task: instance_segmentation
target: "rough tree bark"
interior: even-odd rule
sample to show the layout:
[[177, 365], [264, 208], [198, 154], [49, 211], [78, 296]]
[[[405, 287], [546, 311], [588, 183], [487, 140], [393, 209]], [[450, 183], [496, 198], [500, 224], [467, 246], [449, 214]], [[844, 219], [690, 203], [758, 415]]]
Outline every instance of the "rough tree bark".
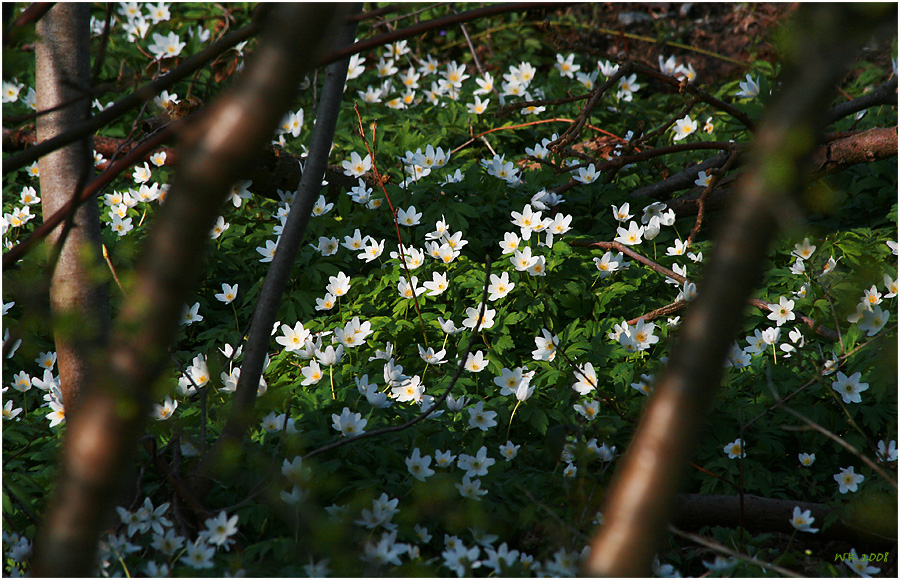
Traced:
[[[101, 236], [98, 205], [86, 203], [78, 209], [64, 226], [55, 230], [47, 238], [48, 247], [60, 251], [49, 287], [61, 391], [66, 412], [70, 417], [75, 410], [85, 385], [90, 381], [90, 354], [100, 352], [107, 339], [110, 315], [107, 289], [102, 275]], [[68, 102], [72, 104], [37, 118], [37, 141], [43, 141], [65, 132], [88, 118], [90, 114], [89, 82], [90, 76], [90, 8], [89, 4], [61, 3], [56, 5], [37, 23], [36, 66], [36, 103], [39, 110], [46, 110]], [[41, 193], [43, 216], [50, 216], [75, 196], [91, 177], [93, 168], [91, 138], [88, 136], [39, 159]]]
[[342, 12], [327, 4], [282, 4], [272, 9], [264, 40], [235, 89], [216, 104], [185, 134], [183, 159], [137, 266], [135, 284], [126, 290], [129, 297], [114, 325], [106, 365], [87, 391], [79, 413], [69, 422], [58, 483], [35, 548], [34, 571], [37, 576], [88, 576], [94, 571], [97, 539], [109, 512], [122, 468], [132, 454], [150, 409], [152, 386], [166, 365], [167, 350], [177, 331], [180, 312], [197, 278], [203, 245], [232, 184], [271, 137], [305, 73], [318, 63]]
[[800, 191], [811, 168], [810, 158], [817, 142], [829, 96], [857, 48], [884, 22], [895, 22], [896, 6], [831, 5], [802, 5], [788, 35], [783, 89], [756, 135], [750, 163], [739, 187], [739, 196], [721, 231], [696, 299], [683, 324], [681, 334], [606, 497], [605, 522], [595, 537], [585, 571], [592, 576], [650, 576], [651, 562], [662, 539], [676, 494], [719, 381], [727, 351], [739, 329], [747, 299], [759, 281], [769, 243], [776, 232], [777, 217], [784, 204]]

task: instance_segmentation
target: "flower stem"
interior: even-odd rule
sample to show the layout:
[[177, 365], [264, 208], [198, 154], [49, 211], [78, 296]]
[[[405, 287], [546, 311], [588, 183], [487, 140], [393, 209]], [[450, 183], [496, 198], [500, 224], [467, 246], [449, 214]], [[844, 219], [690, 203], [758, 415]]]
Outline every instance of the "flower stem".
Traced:
[[333, 365], [329, 365], [329, 373], [331, 388], [332, 400], [336, 399], [334, 388], [333, 373]]
[[518, 408], [521, 403], [520, 399], [516, 404], [510, 418], [510, 422], [508, 426], [507, 433], [507, 440], [510, 440], [509, 436], [513, 419], [516, 412]]

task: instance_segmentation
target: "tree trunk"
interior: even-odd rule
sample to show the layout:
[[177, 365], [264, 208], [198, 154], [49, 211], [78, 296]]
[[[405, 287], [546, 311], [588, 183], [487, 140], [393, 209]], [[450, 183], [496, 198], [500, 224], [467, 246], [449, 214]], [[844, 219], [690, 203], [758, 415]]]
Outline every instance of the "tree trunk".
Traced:
[[113, 503], [123, 469], [134, 452], [151, 406], [152, 388], [168, 363], [167, 350], [176, 334], [181, 309], [198, 278], [203, 246], [209, 241], [208, 233], [230, 188], [271, 138], [279, 120], [290, 105], [303, 74], [319, 63], [331, 41], [329, 36], [342, 16], [341, 8], [322, 4], [298, 3], [273, 6], [260, 46], [236, 87], [203, 114], [183, 135], [182, 160], [138, 262], [134, 285], [126, 289], [128, 296], [112, 330], [108, 356], [86, 395], [79, 412], [69, 423], [59, 478], [32, 560], [36, 576], [86, 576], [95, 572], [97, 541]]
[[[108, 294], [102, 274], [101, 237], [98, 206], [95, 202], [81, 205], [66, 223], [47, 236], [48, 246], [59, 252], [50, 287], [50, 300], [62, 397], [67, 414], [74, 412], [90, 379], [91, 355], [106, 343], [110, 320]], [[90, 5], [82, 3], [58, 3], [37, 23], [36, 68], [36, 103], [39, 111], [60, 107], [57, 111], [39, 116], [36, 123], [37, 141], [43, 141], [65, 132], [89, 117], [91, 101], [89, 96], [90, 62]], [[39, 164], [43, 216], [50, 216], [76, 195], [92, 176], [92, 138], [87, 137], [41, 158]]]

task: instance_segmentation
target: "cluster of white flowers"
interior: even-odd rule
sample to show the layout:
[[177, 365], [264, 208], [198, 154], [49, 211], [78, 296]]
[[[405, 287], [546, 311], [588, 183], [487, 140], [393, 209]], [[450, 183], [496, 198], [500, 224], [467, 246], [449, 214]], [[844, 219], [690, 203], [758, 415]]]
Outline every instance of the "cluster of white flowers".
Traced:
[[[416, 197], [418, 207], [406, 200], [393, 217], [411, 243], [393, 244], [357, 229], [313, 238], [314, 259], [333, 258], [323, 298], [316, 298], [315, 310], [326, 316], [341, 311], [340, 321], [315, 334], [299, 320], [293, 325], [276, 322], [272, 334], [282, 351], [278, 356], [299, 367], [299, 384], [305, 388], [340, 374], [347, 357], [354, 360], [380, 324], [346, 312], [354, 283], [357, 291], [367, 283], [346, 266], [355, 262], [371, 272], [389, 259], [403, 265], [400, 277], [390, 283], [391, 296], [410, 306], [413, 299], [445, 300], [468, 242], [461, 231], [453, 231], [443, 214], [422, 240], [423, 216], [437, 217]], [[511, 463], [523, 448], [509, 439], [489, 449], [480, 438], [507, 419], [500, 404], [514, 406], [509, 426], [518, 406], [548, 396], [538, 370], [565, 358], [559, 335], [544, 327], [533, 339], [532, 362], [516, 367], [492, 349], [471, 351], [463, 362], [466, 372], [481, 373], [491, 366], [498, 397], [448, 396], [446, 410], [435, 410], [429, 417], [453, 416], [480, 439], [471, 449], [430, 449], [422, 442], [401, 452], [410, 478], [424, 482], [438, 471], [459, 469], [455, 486], [461, 497], [477, 502], [490, 493], [499, 457]], [[509, 218], [515, 230], [501, 233], [502, 269], [485, 280], [491, 309], [469, 297], [460, 328], [449, 316], [460, 316], [449, 308], [437, 321], [446, 338], [466, 330], [487, 334], [504, 315], [502, 306], [527, 288], [539, 286], [554, 262], [554, 243], [571, 231], [574, 217], [557, 209], [566, 199], [542, 188], [529, 197], [518, 198]], [[438, 366], [454, 361], [453, 342], [439, 346], [415, 345], [424, 367], [422, 374], [405, 374], [391, 342], [368, 360], [382, 366], [383, 386], [363, 374], [353, 377], [359, 395], [338, 403], [330, 423], [332, 437], [355, 437], [385, 419], [378, 409], [412, 407], [424, 411], [434, 407], [430, 377]], [[379, 81], [356, 93], [363, 102], [399, 109], [460, 99], [470, 75], [465, 64], [410, 57], [406, 40], [389, 45], [374, 66]], [[210, 568], [217, 548], [230, 549], [239, 519], [224, 512], [209, 520], [194, 543], [176, 534], [166, 516], [168, 503], [154, 509], [148, 498], [138, 511], [118, 510], [126, 533], [107, 538], [102, 556], [108, 564], [113, 554], [126, 554], [139, 549], [129, 541], [137, 533], [151, 533], [156, 550], [196, 569]], [[442, 565], [460, 577], [482, 567], [499, 576], [518, 563], [534, 574], [571, 575], [584, 555], [560, 549], [544, 564], [475, 530], [469, 546], [455, 536], [445, 536]], [[793, 295], [773, 297], [767, 317], [775, 326], [757, 329], [745, 338], [747, 346], [732, 345], [727, 364], [739, 370], [750, 365], [754, 356], [779, 351], [787, 357], [805, 347], [804, 333], [788, 325], [798, 319], [795, 307], [811, 289], [808, 283]], [[629, 202], [611, 206], [619, 243], [630, 248], [624, 252], [612, 249], [593, 257], [601, 281], [613, 280], [629, 267], [628, 252], [675, 224], [675, 211], [658, 201], [645, 207], [639, 221], [633, 219]], [[399, 500], [384, 493], [358, 515], [354, 523], [371, 531], [363, 559], [374, 566], [396, 565], [419, 556], [419, 544], [397, 542]], [[166, 152], [159, 151], [132, 172], [134, 187], [104, 195], [111, 230], [121, 237], [134, 230], [140, 203], [163, 202], [166, 187], [152, 181], [166, 163]], [[543, 97], [543, 90], [535, 85], [538, 69], [522, 61], [503, 74], [499, 89], [489, 72], [472, 79], [474, 101], [465, 105], [471, 115], [485, 114], [495, 94], [501, 104], [520, 98], [522, 114], [539, 114], [545, 107], [529, 102]], [[428, 143], [399, 157], [404, 194], [412, 194], [442, 173], [442, 185], [464, 181], [461, 168], [449, 173], [450, 152]], [[208, 356], [198, 353], [180, 374], [175, 400], [169, 394], [151, 413], [157, 421], [168, 420], [197, 393], [211, 383]], [[65, 422], [54, 353], [42, 353], [37, 361], [44, 378], [31, 378], [24, 370], [13, 376], [13, 390], [43, 389], [51, 428]], [[883, 301], [897, 296], [897, 281], [884, 275], [885, 294], [872, 284], [848, 320], [873, 337], [889, 322], [890, 309], [882, 310]], [[347, 195], [377, 217], [384, 200], [374, 194], [373, 157], [353, 150], [340, 164], [345, 175], [359, 180]], [[580, 396], [571, 408], [587, 422], [600, 415], [601, 379], [592, 361], [575, 360], [572, 389]], [[581, 457], [608, 463], [617, 458], [617, 446], [588, 437], [582, 444], [571, 438], [563, 446], [561, 478], [578, 478]], [[123, 3], [119, 9], [123, 28], [135, 42], [146, 37], [151, 25], [170, 19], [168, 4]], [[632, 325], [623, 320], [606, 336], [630, 354], [650, 351], [660, 340], [657, 324], [639, 317]], [[611, 62], [575, 63], [575, 54], [556, 55], [555, 71], [592, 91], [600, 72], [609, 79], [619, 71]], [[311, 472], [298, 455], [283, 461], [281, 501], [296, 506], [308, 498]], [[859, 371], [848, 376], [837, 370], [844, 361], [835, 356], [823, 374], [836, 373], [831, 388], [845, 405], [859, 403], [868, 387]], [[527, 190], [523, 167], [501, 153], [479, 161], [487, 175], [521, 191]], [[297, 192], [279, 190], [272, 239], [256, 249], [263, 262], [272, 262]], [[3, 216], [3, 230], [21, 228], [35, 217], [30, 208], [42, 200], [34, 187], [23, 188], [19, 206]], [[156, 60], [179, 57], [187, 44], [176, 33], [154, 34], [147, 48]], [[270, 411], [258, 425], [264, 438], [299, 433], [291, 413]], [[306, 117], [302, 108], [285, 114], [276, 130], [274, 142], [283, 146], [300, 137]], [[226, 344], [222, 352], [229, 360], [218, 391], [234, 392], [240, 379], [240, 349]], [[590, 187], [604, 176], [595, 164], [561, 160], [574, 182]], [[675, 301], [692, 301], [698, 289], [687, 278], [687, 265], [674, 263], [671, 270], [681, 278], [666, 280], [679, 288]], [[796, 245], [790, 272], [803, 277], [816, 247], [807, 239]], [[633, 101], [641, 87], [634, 73], [617, 79], [616, 106]], [[692, 82], [697, 76], [691, 64], [658, 57], [663, 73]], [[833, 475], [841, 493], [855, 492], [865, 479], [850, 466]], [[665, 257], [699, 263], [703, 258], [679, 237], [665, 252]], [[524, 150], [528, 156], [552, 163], [557, 133]], [[629, 394], [652, 395], [656, 375], [636, 370]], [[227, 200], [238, 210], [251, 196], [252, 181], [241, 181], [233, 187]], [[686, 116], [673, 124], [675, 142], [698, 132], [699, 121]], [[812, 512], [795, 507], [790, 522], [799, 531], [814, 533]], [[14, 79], [3, 82], [3, 103], [16, 102], [25, 87]], [[896, 441], [879, 441], [876, 457], [882, 462], [897, 461]], [[746, 442], [739, 437], [722, 448], [731, 460], [747, 457]], [[184, 308], [181, 322], [186, 326], [204, 321], [198, 301]], [[222, 283], [215, 300], [235, 305], [239, 284]], [[336, 205], [321, 194], [312, 208], [312, 217], [328, 216]], [[347, 81], [365, 74], [365, 56], [351, 56]], [[759, 84], [748, 75], [736, 97], [753, 98], [759, 94]], [[231, 225], [221, 214], [209, 234], [220, 243]], [[8, 400], [3, 410], [4, 420], [17, 420], [23, 411]], [[734, 567], [732, 559], [718, 559], [705, 567], [719, 572]], [[179, 103], [178, 95], [164, 92], [155, 100], [161, 107]], [[170, 574], [167, 564], [147, 563], [147, 574]], [[307, 573], [326, 574], [328, 560], [306, 566]], [[24, 538], [13, 538], [14, 555], [31, 549]], [[415, 526], [419, 542], [426, 546], [432, 537], [423, 526]], [[695, 185], [707, 188], [713, 176], [699, 171]], [[823, 267], [821, 277], [833, 272], [838, 262], [832, 256]], [[800, 466], [812, 466], [816, 455], [800, 453]], [[210, 31], [190, 29], [190, 36], [205, 41]], [[349, 506], [331, 506], [328, 513], [346, 515]], [[257, 396], [267, 393], [267, 381], [260, 375]], [[630, 131], [617, 145], [616, 156], [633, 136]], [[185, 457], [198, 453], [190, 443], [181, 446]], [[40, 176], [37, 164], [26, 169], [31, 178]], [[655, 570], [674, 572], [672, 566], [655, 563]], [[712, 132], [711, 116], [702, 129]], [[346, 260], [348, 249], [358, 261]], [[783, 330], [790, 340], [779, 343]], [[97, 152], [95, 163], [107, 161]]]

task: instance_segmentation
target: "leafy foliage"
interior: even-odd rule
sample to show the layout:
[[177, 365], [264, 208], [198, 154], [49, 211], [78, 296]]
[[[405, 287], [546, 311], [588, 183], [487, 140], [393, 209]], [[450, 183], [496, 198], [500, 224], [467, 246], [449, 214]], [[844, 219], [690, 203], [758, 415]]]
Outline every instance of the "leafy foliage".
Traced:
[[[586, 119], [591, 127], [574, 150], [537, 152], [581, 115], [583, 100], [515, 111], [504, 119], [490, 115], [500, 104], [585, 94], [604, 80], [596, 59], [575, 54], [580, 76], [563, 76], [559, 58], [528, 19], [515, 15], [471, 25], [492, 31], [492, 61], [476, 64], [456, 29], [368, 52], [348, 83], [330, 162], [353, 174], [350, 155], [374, 150], [374, 166], [389, 179], [382, 191], [367, 169], [356, 191], [320, 198], [282, 303], [256, 408], [261, 422], [244, 446], [234, 451], [205, 507], [237, 518], [237, 531], [215, 521], [197, 537], [168, 483], [145, 451], [138, 456], [140, 495], [111, 527], [100, 554], [99, 573], [301, 575], [568, 575], [575, 572], [620, 452], [626, 447], [679, 327], [680, 316], [665, 316], [644, 327], [624, 323], [678, 300], [688, 289], [626, 255], [610, 256], [619, 267], [600, 269], [606, 251], [586, 244], [621, 238], [631, 222], [643, 232], [629, 249], [696, 282], [702, 280], [703, 255], [716, 251], [705, 230], [682, 252], [678, 250], [696, 221], [651, 205], [619, 221], [609, 208], [632, 202], [628, 192], [657, 181], [661, 164], [675, 171], [706, 159], [711, 151], [691, 147], [590, 180], [573, 176], [616, 155], [645, 127], [641, 151], [678, 143], [749, 141], [747, 128], [720, 110], [699, 102], [687, 115], [700, 125], [683, 139], [673, 130], [685, 98], [648, 77], [610, 91]], [[702, 493], [743, 493], [845, 506], [850, 496], [835, 483], [842, 469], [852, 465], [864, 478], [855, 495], [896, 502], [896, 492], [858, 454], [896, 472], [896, 257], [897, 219], [895, 161], [884, 161], [851, 168], [812, 184], [805, 201], [814, 211], [807, 224], [782, 233], [756, 296], [771, 303], [792, 300], [786, 320], [748, 306], [744, 335], [736, 344], [686, 489]], [[161, 455], [187, 473], [215, 440], [228, 414], [242, 343], [266, 272], [265, 243], [276, 241], [293, 192], [280, 192], [281, 202], [258, 195], [251, 182], [222, 207], [221, 233], [212, 236], [193, 317], [187, 318], [173, 352], [183, 369], [173, 365], [156, 393], [161, 404], [147, 430]], [[27, 548], [53, 482], [64, 422], [47, 427], [59, 404], [53, 363], [41, 364], [42, 353], [53, 352], [52, 329], [31, 293], [48, 262], [43, 251], [30, 254], [4, 276], [4, 321], [23, 341], [5, 363], [4, 454], [4, 574], [27, 570]], [[225, 19], [209, 4], [168, 5], [171, 18], [154, 21], [153, 6], [138, 7], [149, 30], [125, 6], [117, 7], [101, 78], [143, 80], [162, 73], [224, 31]], [[124, 290], [112, 293], [114, 310], [128, 299], [129, 275], [174, 168], [152, 160], [149, 181], [123, 174], [101, 200], [104, 244]], [[22, 201], [23, 190], [40, 197], [36, 176], [25, 170], [3, 182], [4, 246], [10, 248], [32, 231], [41, 207]], [[771, 534], [735, 538], [735, 531], [716, 527], [709, 534], [760, 558], [829, 575], [839, 574], [827, 557], [810, 565], [797, 545], [773, 542]], [[703, 79], [705, 89], [757, 121], [778, 81], [778, 64], [758, 60], [750, 70], [759, 83], [759, 98], [737, 98], [743, 80]], [[303, 159], [322, 76], [311, 78], [273, 143]], [[221, 57], [168, 97], [214, 99], [254, 46], [254, 41]], [[339, 428], [369, 431], [411, 420], [450, 387], [453, 395], [444, 407], [409, 429], [353, 442], [301, 462], [297, 459], [344, 436]], [[4, 83], [4, 114], [27, 114], [34, 65], [17, 55]], [[711, 556], [673, 542], [660, 558], [687, 574], [703, 573]], [[507, 276], [509, 292], [487, 303], [494, 322], [477, 331], [471, 313], [494, 277]], [[891, 73], [863, 61], [844, 91], [855, 97]], [[861, 119], [840, 120], [837, 129], [896, 125], [896, 108], [876, 107]], [[472, 332], [486, 365], [451, 381]], [[152, 45], [171, 32], [186, 44], [174, 58], [154, 59]], [[853, 454], [787, 412], [779, 401], [851, 444]], [[143, 118], [131, 115], [104, 129], [103, 136], [124, 138]], [[816, 334], [792, 316], [802, 314], [841, 333], [837, 341]], [[855, 375], [868, 387], [855, 397], [833, 387], [838, 377]], [[494, 90], [480, 95], [475, 71], [482, 64], [493, 77]], [[403, 242], [417, 301], [400, 294], [410, 280], [399, 258]], [[484, 469], [459, 467], [482, 450], [488, 454]], [[491, 101], [484, 115], [469, 112], [476, 95]], [[230, 17], [246, 23], [250, 8], [230, 6]], [[378, 59], [391, 59], [398, 72], [379, 74]], [[344, 348], [340, 359], [328, 365], [327, 346]], [[429, 347], [445, 362], [431, 364], [419, 353]], [[438, 276], [446, 276], [445, 291], [425, 289]], [[366, 245], [384, 244], [373, 260], [364, 259]], [[760, 568], [743, 563], [733, 573], [759, 575]], [[446, 7], [428, 7], [419, 18], [442, 16]], [[353, 104], [357, 102], [366, 136], [358, 134]], [[223, 284], [237, 285], [236, 298], [225, 301]], [[815, 463], [802, 466], [797, 454], [815, 452]], [[380, 102], [364, 102], [368, 88], [381, 92]], [[744, 458], [727, 451], [740, 438]], [[428, 458], [415, 475], [416, 451]], [[758, 338], [763, 330], [781, 333], [775, 340]], [[405, 376], [387, 383], [390, 366]], [[460, 64], [471, 78], [454, 81]], [[389, 207], [403, 210], [396, 227]], [[104, 16], [96, 6], [95, 37]], [[156, 525], [149, 515], [166, 504]], [[5, 96], [22, 82], [15, 100]], [[446, 320], [462, 330], [447, 333]]]

